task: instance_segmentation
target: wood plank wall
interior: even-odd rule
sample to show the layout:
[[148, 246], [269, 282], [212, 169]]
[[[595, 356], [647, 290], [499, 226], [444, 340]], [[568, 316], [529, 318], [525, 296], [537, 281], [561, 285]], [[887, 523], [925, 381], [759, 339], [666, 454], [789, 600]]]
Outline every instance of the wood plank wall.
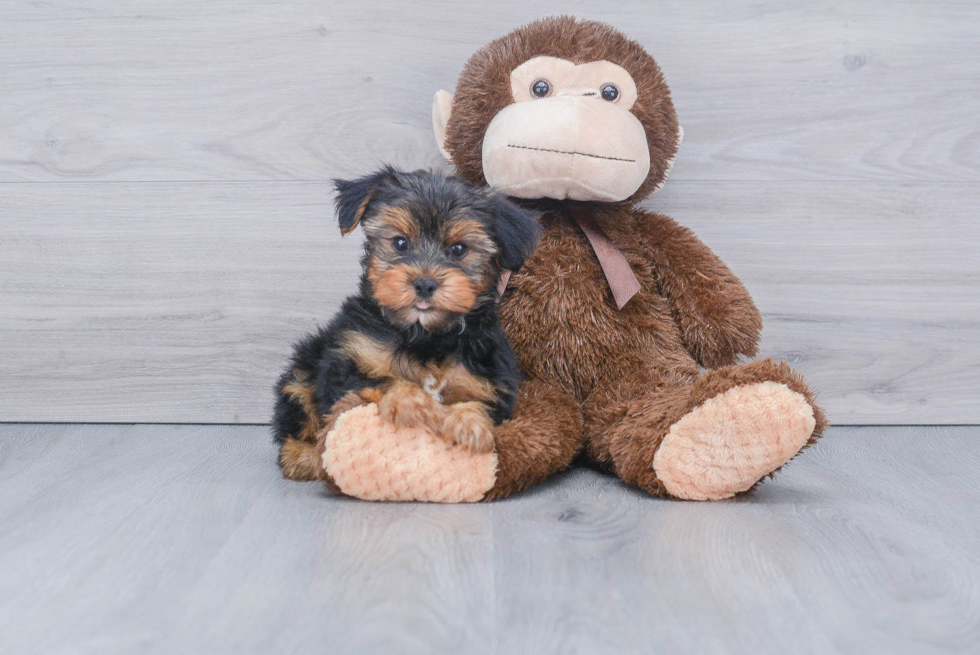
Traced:
[[540, 16], [565, 13], [611, 22], [648, 47], [666, 72], [687, 135], [669, 184], [646, 204], [693, 228], [744, 279], [766, 317], [763, 354], [787, 359], [807, 375], [835, 423], [979, 423], [980, 419], [980, 44], [980, 4], [949, 2], [606, 2], [376, 2], [192, 0], [34, 2], [10, 0], [0, 5], [0, 421], [266, 422], [271, 408], [271, 386], [293, 339], [329, 316], [357, 277], [358, 237], [340, 241], [331, 213], [330, 178], [362, 174], [383, 161], [406, 167], [442, 166], [429, 127], [431, 96], [453, 85], [466, 58], [489, 39]]

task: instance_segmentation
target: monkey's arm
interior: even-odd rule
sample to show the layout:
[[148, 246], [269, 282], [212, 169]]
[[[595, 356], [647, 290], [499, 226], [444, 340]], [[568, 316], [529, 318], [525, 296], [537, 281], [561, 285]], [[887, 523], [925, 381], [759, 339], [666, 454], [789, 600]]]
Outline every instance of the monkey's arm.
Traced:
[[681, 330], [685, 346], [699, 364], [707, 368], [714, 368], [734, 363], [739, 355], [754, 356], [756, 352], [762, 326], [761, 316], [744, 285], [713, 252], [690, 231], [664, 215], [635, 211], [637, 228], [643, 232], [642, 241], [654, 264], [661, 293], [668, 299], [674, 319]]

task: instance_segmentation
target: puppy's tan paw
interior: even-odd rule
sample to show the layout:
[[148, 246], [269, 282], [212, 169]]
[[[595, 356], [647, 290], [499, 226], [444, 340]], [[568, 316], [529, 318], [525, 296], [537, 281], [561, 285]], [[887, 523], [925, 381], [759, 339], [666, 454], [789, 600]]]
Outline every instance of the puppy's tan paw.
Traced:
[[378, 404], [380, 414], [383, 420], [396, 426], [410, 428], [421, 427], [438, 428], [445, 419], [445, 407], [434, 400], [431, 395], [418, 386], [410, 383], [400, 381], [395, 383], [392, 387], [385, 392]]
[[365, 403], [380, 403], [382, 396], [382, 392], [377, 388], [370, 387], [359, 390], [357, 393], [359, 398]]
[[304, 481], [315, 480], [321, 477], [321, 460], [316, 445], [291, 438], [287, 438], [280, 448], [279, 461], [284, 478], [297, 481]]
[[448, 406], [447, 413], [442, 425], [441, 433], [443, 437], [472, 452], [479, 453], [491, 452], [494, 448], [494, 425], [487, 412], [486, 406], [482, 403], [475, 401], [471, 401]]

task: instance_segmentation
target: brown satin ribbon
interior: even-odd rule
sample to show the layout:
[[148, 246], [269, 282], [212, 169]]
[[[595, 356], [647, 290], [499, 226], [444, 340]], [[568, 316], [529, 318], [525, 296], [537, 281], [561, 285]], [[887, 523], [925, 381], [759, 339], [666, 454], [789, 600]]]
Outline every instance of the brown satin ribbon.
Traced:
[[500, 276], [498, 280], [497, 287], [498, 296], [497, 300], [498, 304], [505, 291], [510, 278], [512, 274], [512, 270], [503, 269]]
[[622, 309], [627, 303], [641, 288], [640, 284], [625, 257], [622, 253], [602, 230], [590, 214], [575, 206], [571, 211], [572, 216], [589, 240], [603, 270], [616, 302], [618, 309]]
[[[572, 217], [588, 239], [599, 261], [618, 307], [620, 311], [641, 288], [640, 284], [625, 257], [599, 226], [589, 213], [575, 206], [569, 209]], [[503, 295], [512, 272], [504, 269], [498, 282], [497, 289], [500, 298]]]

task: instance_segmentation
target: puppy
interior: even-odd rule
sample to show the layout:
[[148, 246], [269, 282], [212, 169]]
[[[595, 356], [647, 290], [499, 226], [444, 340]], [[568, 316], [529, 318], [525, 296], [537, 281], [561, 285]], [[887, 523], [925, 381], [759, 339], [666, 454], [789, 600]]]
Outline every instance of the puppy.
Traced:
[[493, 426], [512, 415], [520, 377], [514, 353], [500, 327], [496, 311], [497, 285], [503, 271], [516, 271], [533, 251], [542, 232], [534, 215], [495, 193], [458, 179], [423, 171], [403, 172], [389, 167], [354, 181], [336, 181], [336, 209], [343, 236], [360, 225], [366, 234], [359, 292], [348, 298], [330, 324], [296, 344], [291, 363], [278, 382], [273, 429], [285, 478], [310, 480], [320, 477], [321, 467], [316, 446], [317, 434], [326, 434], [338, 414], [364, 403], [377, 402], [381, 416], [395, 426], [426, 427], [446, 440], [478, 453], [493, 450]]

